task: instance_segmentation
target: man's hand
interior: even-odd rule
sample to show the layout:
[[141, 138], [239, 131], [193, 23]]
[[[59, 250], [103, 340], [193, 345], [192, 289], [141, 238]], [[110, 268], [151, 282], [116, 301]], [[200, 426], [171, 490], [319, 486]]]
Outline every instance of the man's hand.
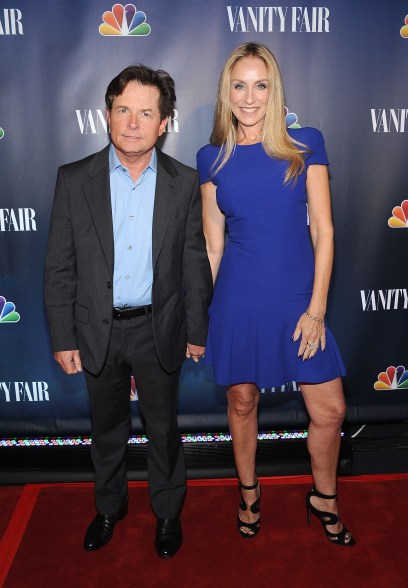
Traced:
[[186, 357], [188, 358], [192, 358], [194, 362], [198, 363], [199, 359], [204, 357], [205, 349], [205, 347], [195, 345], [188, 343], [187, 346], [186, 353]]
[[67, 351], [60, 351], [54, 353], [54, 358], [59, 364], [65, 373], [70, 374], [75, 374], [82, 371], [82, 364], [80, 359], [79, 350], [71, 350]]

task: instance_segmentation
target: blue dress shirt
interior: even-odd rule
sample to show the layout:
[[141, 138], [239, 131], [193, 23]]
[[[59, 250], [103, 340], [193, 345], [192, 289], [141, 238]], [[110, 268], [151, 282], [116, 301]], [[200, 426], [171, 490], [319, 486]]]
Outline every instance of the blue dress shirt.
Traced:
[[132, 306], [139, 306], [151, 304], [151, 294], [153, 277], [152, 256], [152, 224], [157, 171], [157, 157], [155, 149], [153, 149], [150, 162], [136, 182], [133, 181], [129, 172], [120, 161], [113, 144], [111, 144], [109, 155], [110, 185], [114, 243], [113, 303], [115, 307]]

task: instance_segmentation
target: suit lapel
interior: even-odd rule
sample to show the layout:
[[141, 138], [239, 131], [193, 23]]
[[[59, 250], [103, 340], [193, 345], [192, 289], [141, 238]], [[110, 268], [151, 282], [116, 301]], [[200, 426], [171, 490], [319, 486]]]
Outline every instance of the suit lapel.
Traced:
[[[109, 145], [93, 157], [89, 167], [89, 180], [84, 183], [83, 189], [94, 224], [110, 272], [113, 276], [114, 262], [114, 242], [109, 179]], [[177, 178], [178, 172], [171, 162], [170, 158], [156, 148], [157, 156], [157, 174], [153, 217], [152, 242], [153, 268], [155, 266], [162, 247], [165, 235], [178, 185]]]
[[157, 174], [153, 217], [152, 244], [153, 268], [155, 266], [162, 247], [174, 200], [177, 190], [177, 181], [176, 177], [178, 173], [168, 157], [156, 147], [157, 157]]
[[109, 179], [109, 146], [108, 146], [94, 156], [90, 164], [89, 169], [89, 180], [85, 182], [83, 186], [84, 192], [94, 224], [110, 273], [113, 277], [114, 257], [114, 242]]

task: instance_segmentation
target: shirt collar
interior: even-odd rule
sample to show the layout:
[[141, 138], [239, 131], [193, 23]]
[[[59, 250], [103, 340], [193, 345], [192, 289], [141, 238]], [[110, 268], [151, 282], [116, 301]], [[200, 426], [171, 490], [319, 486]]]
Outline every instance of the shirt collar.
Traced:
[[[109, 172], [112, 173], [118, 168], [124, 167], [119, 158], [113, 143], [111, 143], [109, 153]], [[150, 160], [144, 171], [145, 171], [149, 168], [155, 173], [157, 173], [157, 159], [156, 148], [153, 148]]]

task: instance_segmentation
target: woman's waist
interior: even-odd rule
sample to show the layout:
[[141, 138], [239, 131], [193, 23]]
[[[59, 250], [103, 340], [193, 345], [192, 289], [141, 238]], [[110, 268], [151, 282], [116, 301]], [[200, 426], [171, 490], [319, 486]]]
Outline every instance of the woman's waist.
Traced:
[[225, 248], [225, 251], [222, 259], [223, 263], [232, 264], [238, 263], [259, 266], [267, 265], [274, 266], [280, 266], [288, 264], [296, 266], [305, 264], [314, 263], [314, 257], [313, 250], [309, 242], [303, 243], [287, 241], [288, 242], [276, 241], [270, 242], [266, 241], [250, 242], [241, 243], [229, 240]]
[[264, 248], [265, 246], [269, 248], [278, 249], [289, 247], [295, 249], [305, 249], [309, 250], [311, 247], [311, 240], [308, 231], [293, 232], [282, 226], [280, 231], [271, 231], [267, 234], [260, 234], [255, 232], [247, 234], [246, 233], [231, 231], [228, 232], [227, 246], [229, 246], [241, 249], [255, 250]]
[[256, 290], [262, 290], [272, 295], [275, 289], [289, 289], [294, 292], [306, 292], [310, 291], [313, 285], [314, 277], [314, 267], [313, 260], [294, 263], [286, 260], [261, 259], [257, 259], [252, 262], [225, 257], [220, 266], [217, 278], [216, 287], [221, 287], [226, 290], [239, 289], [243, 287], [252, 288]]
[[232, 283], [228, 284], [225, 288], [221, 283], [216, 284], [212, 301], [210, 308], [210, 314], [217, 309], [223, 311], [228, 307], [231, 311], [233, 308], [245, 311], [249, 309], [256, 313], [263, 309], [270, 309], [276, 312], [291, 312], [295, 309], [300, 309], [300, 314], [306, 310], [310, 302], [312, 294], [312, 283], [306, 284], [301, 284], [296, 282], [269, 284], [263, 287], [258, 287], [252, 283], [244, 284], [239, 288], [234, 287]]

